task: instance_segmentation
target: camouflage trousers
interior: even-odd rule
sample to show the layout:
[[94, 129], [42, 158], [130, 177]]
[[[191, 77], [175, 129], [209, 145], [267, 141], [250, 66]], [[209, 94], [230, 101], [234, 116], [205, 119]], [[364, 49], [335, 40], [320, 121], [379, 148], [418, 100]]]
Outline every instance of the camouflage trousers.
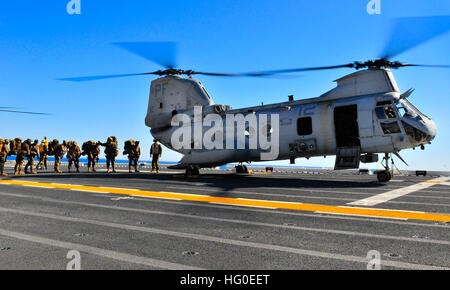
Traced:
[[14, 169], [15, 174], [20, 174], [22, 170], [23, 165], [25, 158], [26, 157], [22, 155], [18, 155], [17, 157], [16, 155], [16, 161]]
[[72, 166], [73, 163], [76, 169], [76, 172], [79, 172], [79, 159], [77, 158], [71, 158], [69, 159], [68, 160], [68, 170], [70, 173]]
[[160, 168], [159, 165], [159, 158], [160, 158], [159, 154], [152, 154], [152, 171], [157, 170], [158, 172]]
[[35, 158], [33, 155], [32, 157], [28, 157], [27, 160], [27, 164], [25, 166], [25, 170], [24, 168], [25, 173], [28, 173], [28, 169], [31, 169], [31, 173], [37, 173], [34, 170], [34, 158]]
[[47, 164], [48, 156], [43, 154], [42, 154], [39, 159], [39, 162], [36, 167], [38, 169], [42, 168], [43, 165], [46, 170], [47, 168]]
[[138, 158], [129, 158], [129, 171], [131, 174], [132, 170], [132, 165], [135, 169], [135, 172], [139, 172], [138, 167]]
[[96, 172], [96, 168], [95, 168], [97, 160], [97, 157], [88, 157], [88, 172], [90, 172], [91, 171], [91, 167], [92, 167], [92, 171], [94, 172]]
[[113, 172], [116, 172], [115, 165], [115, 157], [112, 157], [106, 156], [106, 160], [107, 170], [108, 173], [110, 170], [111, 165], [112, 167]]
[[6, 160], [6, 158], [2, 159], [2, 157], [0, 157], [0, 175], [3, 175], [4, 173], [4, 167]]
[[61, 173], [60, 167], [61, 161], [61, 157], [59, 156], [55, 156], [54, 167], [54, 172], [57, 173]]

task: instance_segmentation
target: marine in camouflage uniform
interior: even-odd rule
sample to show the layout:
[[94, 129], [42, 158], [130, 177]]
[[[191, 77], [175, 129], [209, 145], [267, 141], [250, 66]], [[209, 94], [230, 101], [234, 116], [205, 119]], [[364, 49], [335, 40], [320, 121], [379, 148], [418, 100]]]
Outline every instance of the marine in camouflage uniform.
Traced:
[[157, 173], [159, 173], [159, 160], [162, 154], [162, 147], [155, 138], [150, 150], [150, 154], [152, 158], [152, 172], [154, 172], [156, 170]]
[[85, 142], [82, 147], [83, 150], [82, 155], [87, 155], [88, 161], [88, 172], [91, 172], [91, 166], [93, 172], [97, 172], [95, 167], [97, 160], [98, 162], [98, 157], [100, 153], [100, 146], [101, 142], [94, 143], [96, 142], [92, 140]]
[[78, 142], [73, 141], [69, 141], [68, 144], [68, 150], [67, 154], [68, 162], [68, 169], [69, 173], [71, 172], [72, 164], [74, 164], [76, 169], [76, 172], [79, 173], [79, 157], [81, 156], [81, 152], [80, 148], [77, 143]]
[[33, 140], [35, 141], [31, 144], [30, 145], [30, 153], [27, 157], [27, 163], [25, 166], [25, 173], [28, 173], [28, 168], [30, 168], [32, 174], [36, 174], [36, 171], [34, 171], [34, 160], [37, 155], [38, 157], [39, 151], [39, 144], [38, 146], [39, 141], [37, 140]]
[[118, 145], [116, 136], [112, 136], [108, 138], [106, 143], [101, 143], [100, 145], [106, 147], [104, 151], [106, 157], [107, 173], [110, 173], [110, 168], [112, 165], [112, 171], [116, 173], [115, 164], [115, 159], [118, 155]]
[[14, 169], [14, 175], [23, 175], [22, 169], [25, 158], [30, 154], [30, 147], [32, 140], [30, 139], [26, 139], [21, 145], [20, 149], [18, 150], [17, 151], [16, 161]]
[[60, 169], [60, 167], [61, 159], [63, 158], [66, 151], [66, 145], [67, 145], [66, 141], [63, 141], [62, 145], [61, 143], [60, 145], [58, 141], [57, 145], [56, 143], [53, 151], [55, 159], [54, 166], [54, 172], [57, 173], [62, 173]]
[[36, 169], [43, 169], [43, 167], [47, 170], [48, 153], [49, 149], [49, 143], [46, 137], [42, 141], [39, 147], [39, 162], [36, 167]]
[[140, 153], [139, 141], [135, 141], [131, 139], [125, 142], [125, 143], [123, 155], [128, 155], [129, 163], [129, 171], [131, 174], [132, 170], [132, 166], [134, 166], [135, 170], [135, 172], [139, 172], [138, 167], [138, 161], [140, 157], [141, 151]]
[[6, 176], [9, 174], [4, 173], [4, 167], [9, 151], [8, 145], [9, 141], [8, 139], [4, 140], [0, 138], [0, 175], [2, 176]]

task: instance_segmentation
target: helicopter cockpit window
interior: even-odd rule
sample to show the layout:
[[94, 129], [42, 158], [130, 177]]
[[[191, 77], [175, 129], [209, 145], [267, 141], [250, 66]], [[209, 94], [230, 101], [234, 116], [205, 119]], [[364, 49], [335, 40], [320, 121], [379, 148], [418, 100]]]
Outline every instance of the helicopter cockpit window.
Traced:
[[420, 115], [420, 113], [417, 108], [414, 107], [410, 102], [405, 99], [401, 99], [397, 104], [397, 107], [399, 111], [400, 114], [402, 114], [402, 116], [408, 116], [414, 118]]
[[384, 105], [386, 106], [380, 106], [375, 108], [375, 111], [378, 119], [384, 120], [385, 119], [394, 119], [396, 118], [396, 114], [393, 108], [389, 105]]

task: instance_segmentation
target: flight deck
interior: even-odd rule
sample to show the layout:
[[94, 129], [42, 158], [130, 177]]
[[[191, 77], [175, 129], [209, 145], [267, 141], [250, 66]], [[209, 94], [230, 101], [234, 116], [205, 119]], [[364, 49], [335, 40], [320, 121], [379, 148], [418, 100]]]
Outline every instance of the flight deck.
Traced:
[[[288, 170], [276, 168], [272, 171], [255, 170], [250, 174], [235, 174], [229, 170], [202, 169], [199, 176], [185, 177], [182, 170], [169, 170], [164, 166], [159, 174], [152, 174], [148, 168], [142, 168], [140, 173], [128, 173], [128, 168], [118, 166], [119, 173], [108, 174], [101, 166], [96, 173], [87, 173], [83, 166], [82, 172], [57, 174], [43, 171], [36, 175], [9, 176], [0, 178], [0, 269], [65, 269], [70, 261], [69, 251], [79, 251], [81, 269], [233, 269], [273, 270], [292, 269], [366, 269], [372, 258], [367, 253], [379, 253], [381, 269], [450, 269], [450, 178], [446, 176], [425, 176], [396, 175], [389, 183], [379, 183], [375, 175], [311, 172], [307, 170]], [[12, 173], [9, 166], [6, 173]]]

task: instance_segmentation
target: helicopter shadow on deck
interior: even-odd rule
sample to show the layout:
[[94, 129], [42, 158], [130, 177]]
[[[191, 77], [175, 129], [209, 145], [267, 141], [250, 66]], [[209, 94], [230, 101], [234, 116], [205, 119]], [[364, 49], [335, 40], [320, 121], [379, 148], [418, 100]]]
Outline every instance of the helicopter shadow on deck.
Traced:
[[98, 186], [108, 186], [101, 180], [114, 179], [129, 179], [131, 184], [133, 179], [148, 180], [150, 186], [152, 180], [159, 181], [166, 181], [169, 186], [173, 181], [184, 183], [199, 187], [198, 183], [202, 183], [201, 188], [207, 189], [222, 190], [211, 194], [214, 196], [226, 197], [231, 194], [233, 190], [258, 189], [268, 189], [273, 188], [273, 192], [276, 193], [282, 188], [333, 189], [347, 189], [358, 188], [362, 190], [374, 188], [382, 188], [386, 185], [362, 176], [354, 176], [355, 180], [327, 180], [325, 175], [319, 178], [306, 176], [300, 176], [296, 178], [281, 175], [264, 177], [259, 175], [253, 175], [217, 174], [212, 173], [202, 174], [197, 177], [186, 177], [182, 174], [176, 173], [165, 173], [153, 174], [144, 172], [138, 173], [115, 173], [111, 174], [101, 173], [70, 173], [56, 174], [50, 173], [33, 175], [11, 176], [7, 179], [16, 180], [25, 180], [29, 178], [38, 179], [42, 178], [42, 182], [48, 182], [48, 179], [52, 179], [52, 182], [59, 182], [63, 183], [67, 182], [76, 183], [76, 179], [94, 180], [98, 181]]

